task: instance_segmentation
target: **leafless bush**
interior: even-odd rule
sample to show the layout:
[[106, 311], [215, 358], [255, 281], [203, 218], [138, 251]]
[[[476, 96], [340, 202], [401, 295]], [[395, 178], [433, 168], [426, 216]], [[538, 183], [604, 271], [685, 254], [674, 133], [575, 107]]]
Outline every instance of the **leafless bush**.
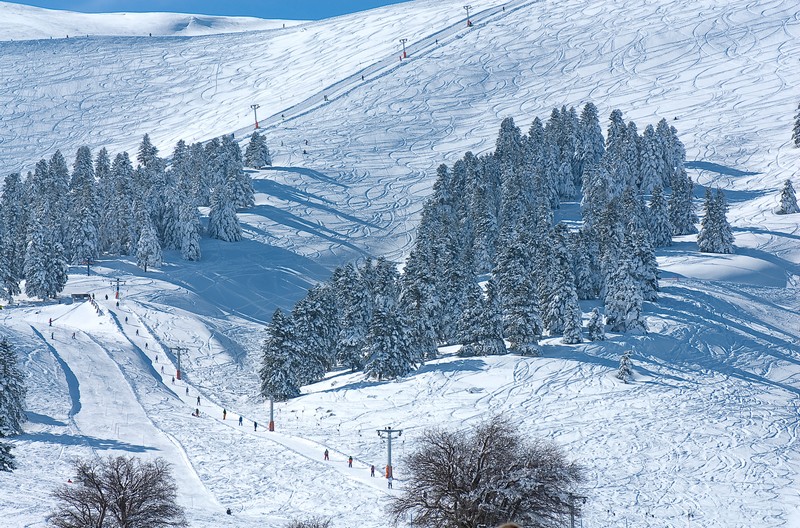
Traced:
[[506, 417], [495, 416], [469, 433], [437, 429], [426, 431], [413, 452], [406, 461], [410, 476], [401, 495], [391, 502], [390, 510], [398, 519], [412, 513], [416, 525], [423, 527], [450, 528], [472, 528], [479, 525], [494, 526], [513, 520], [529, 528], [563, 526], [571, 505], [570, 494], [582, 479], [582, 469], [574, 463], [567, 461], [560, 448], [549, 442], [524, 438]]
[[286, 528], [329, 528], [330, 524], [330, 520], [321, 518], [312, 518], [305, 520], [296, 520], [291, 522]]
[[60, 501], [49, 522], [58, 528], [154, 528], [187, 526], [183, 510], [176, 502], [176, 486], [167, 463], [162, 459], [145, 462], [133, 457], [118, 456], [103, 459], [81, 460], [76, 461], [76, 480], [59, 488], [53, 494]]

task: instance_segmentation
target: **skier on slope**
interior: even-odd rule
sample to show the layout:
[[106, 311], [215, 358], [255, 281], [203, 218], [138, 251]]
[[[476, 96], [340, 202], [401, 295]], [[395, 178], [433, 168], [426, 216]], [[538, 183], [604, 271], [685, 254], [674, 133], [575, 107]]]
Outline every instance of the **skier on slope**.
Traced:
[[328, 449], [325, 449], [324, 454], [324, 460], [329, 460], [329, 453]]

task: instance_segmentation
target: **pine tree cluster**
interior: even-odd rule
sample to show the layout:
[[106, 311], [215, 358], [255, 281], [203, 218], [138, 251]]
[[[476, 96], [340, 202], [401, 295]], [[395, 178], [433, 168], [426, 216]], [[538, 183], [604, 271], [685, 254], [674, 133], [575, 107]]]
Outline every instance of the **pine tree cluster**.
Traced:
[[344, 367], [363, 372], [369, 377], [380, 380], [401, 377], [422, 364], [426, 358], [435, 356], [436, 349], [432, 330], [426, 327], [427, 321], [421, 315], [424, 308], [417, 303], [412, 292], [406, 291], [395, 264], [381, 258], [375, 261], [367, 260], [361, 266], [347, 265], [336, 269], [330, 281], [314, 287], [295, 305], [289, 315], [277, 310], [273, 316], [262, 347], [261, 390], [263, 395], [276, 401], [283, 401], [298, 395], [300, 386], [318, 381], [333, 368]]
[[[504, 354], [508, 349], [517, 354], [538, 355], [541, 336], [559, 336], [567, 345], [583, 340], [580, 299], [603, 299], [607, 322], [596, 309], [589, 319], [588, 338], [602, 340], [606, 323], [612, 331], [647, 331], [642, 303], [657, 300], [658, 274], [654, 248], [669, 245], [673, 234], [694, 230], [692, 183], [684, 171], [685, 152], [675, 129], [662, 120], [639, 136], [635, 123], [625, 123], [619, 110], [612, 112], [607, 138], [603, 137], [596, 107], [589, 102], [579, 116], [574, 109], [555, 109], [546, 123], [536, 118], [525, 135], [509, 117], [502, 122], [494, 153], [478, 156], [469, 152], [451, 166], [439, 165], [432, 195], [423, 207], [416, 240], [400, 276], [395, 265], [382, 259], [336, 269], [330, 281], [313, 289], [294, 308], [290, 316], [276, 312], [263, 347], [262, 394], [279, 399], [291, 398], [302, 384], [318, 380], [331, 368], [347, 367], [376, 379], [401, 377], [437, 354], [437, 344], [461, 344], [462, 356]], [[554, 221], [554, 212], [562, 202], [580, 199], [583, 223], [578, 229]], [[644, 204], [644, 195], [652, 193], [649, 207]], [[673, 190], [667, 199], [665, 189]]]
[[[48, 160], [40, 160], [24, 180], [18, 172], [5, 178], [0, 201], [0, 298], [10, 299], [20, 292], [20, 282], [25, 279], [26, 294], [44, 299], [52, 297], [62, 291], [66, 282], [68, 266], [94, 260], [101, 256], [133, 255], [144, 270], [161, 265], [163, 249], [179, 250], [185, 260], [200, 260], [201, 227], [198, 206], [210, 206], [209, 235], [229, 242], [240, 239], [241, 232], [235, 212], [237, 208], [253, 206], [254, 193], [249, 176], [244, 171], [241, 150], [231, 136], [224, 136], [204, 144], [198, 143], [188, 146], [182, 141], [178, 142], [170, 159], [162, 159], [146, 134], [138, 148], [136, 169], [127, 152], [118, 153], [112, 161], [106, 149], [101, 149], [93, 159], [88, 147], [78, 148], [71, 173], [60, 150]], [[260, 150], [267, 149], [262, 137]]]

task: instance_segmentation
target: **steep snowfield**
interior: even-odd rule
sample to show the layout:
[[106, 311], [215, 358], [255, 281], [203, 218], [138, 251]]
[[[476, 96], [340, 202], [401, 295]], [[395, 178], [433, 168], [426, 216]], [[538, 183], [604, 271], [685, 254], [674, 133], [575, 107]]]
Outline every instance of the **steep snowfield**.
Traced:
[[[163, 456], [172, 462], [192, 526], [279, 526], [289, 518], [323, 513], [338, 527], [387, 525], [385, 481], [369, 477], [368, 466], [384, 466], [385, 449], [374, 430], [391, 425], [405, 430], [395, 449], [398, 493], [404, 482], [402, 458], [425, 426], [467, 427], [489, 412], [505, 412], [518, 419], [523, 431], [555, 439], [588, 468], [585, 526], [800, 527], [800, 452], [797, 441], [800, 394], [799, 217], [772, 214], [783, 179], [796, 177], [800, 153], [789, 144], [800, 79], [800, 7], [776, 0], [692, 1], [489, 2], [477, 7], [473, 28], [465, 29], [461, 2], [419, 1], [275, 31], [183, 38], [96, 38], [0, 43], [0, 173], [27, 169], [59, 147], [69, 158], [80, 144], [132, 150], [147, 131], [166, 155], [178, 139], [200, 140], [234, 130], [242, 138], [250, 129], [255, 101], [277, 167], [254, 173], [257, 205], [241, 214], [248, 240], [233, 245], [204, 239], [202, 263], [185, 263], [172, 253], [163, 269], [145, 274], [123, 259], [100, 262], [90, 277], [75, 267], [67, 292], [95, 291], [102, 313], [88, 306], [28, 302], [0, 311], [0, 324], [19, 341], [30, 374], [32, 419], [16, 446], [20, 469], [0, 476], [0, 513], [8, 526], [43, 526], [53, 487], [66, 481], [73, 457], [124, 453]], [[691, 236], [658, 253], [662, 274], [660, 303], [646, 305], [651, 333], [645, 336], [611, 335], [608, 342], [565, 346], [548, 339], [543, 358], [442, 358], [399, 382], [379, 383], [338, 372], [294, 401], [276, 406], [276, 433], [262, 431], [269, 418], [255, 376], [263, 325], [277, 306], [287, 307], [336, 263], [372, 253], [401, 259], [410, 248], [418, 214], [439, 163], [491, 150], [501, 118], [512, 115], [524, 130], [535, 116], [546, 118], [553, 106], [579, 105], [591, 99], [606, 117], [617, 106], [640, 127], [666, 116], [685, 142], [693, 180], [726, 189], [738, 252], [731, 256], [700, 255]], [[623, 385], [612, 376], [624, 350], [633, 350], [636, 381]], [[181, 358], [188, 382], [171, 383], [177, 357], [170, 347], [186, 347]], [[115, 305], [111, 280], [123, 279], [121, 305]], [[409, 59], [401, 61], [398, 38], [408, 38]], [[567, 203], [558, 214], [574, 218], [576, 205]], [[191, 418], [199, 394], [203, 418]], [[322, 462], [323, 449], [331, 449], [331, 462]]]
[[249, 17], [229, 17], [172, 13], [101, 13], [91, 14], [45, 9], [9, 2], [0, 2], [0, 16], [4, 22], [0, 29], [0, 40], [18, 40], [59, 39], [71, 37], [102, 36], [191, 36], [274, 29], [297, 25], [302, 22], [282, 20], [267, 20]]

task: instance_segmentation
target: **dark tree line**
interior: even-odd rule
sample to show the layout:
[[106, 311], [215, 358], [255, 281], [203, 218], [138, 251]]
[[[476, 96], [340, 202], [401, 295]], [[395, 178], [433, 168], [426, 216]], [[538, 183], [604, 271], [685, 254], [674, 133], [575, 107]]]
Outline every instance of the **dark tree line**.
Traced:
[[[66, 282], [68, 266], [93, 260], [101, 256], [133, 256], [142, 269], [160, 266], [164, 249], [179, 250], [184, 259], [194, 261], [201, 259], [200, 239], [202, 233], [198, 206], [210, 206], [208, 233], [210, 237], [233, 242], [242, 238], [235, 210], [253, 205], [254, 194], [249, 176], [245, 173], [242, 152], [232, 136], [223, 136], [204, 144], [187, 145], [179, 140], [170, 159], [162, 159], [146, 134], [137, 150], [136, 167], [127, 152], [118, 153], [112, 160], [105, 148], [93, 157], [88, 147], [78, 148], [71, 171], [59, 150], [48, 160], [41, 159], [24, 180], [18, 172], [5, 177], [0, 202], [0, 298], [10, 299], [20, 292], [20, 282], [25, 279], [26, 295], [47, 299], [61, 292]], [[261, 166], [270, 165], [269, 152], [263, 137], [254, 132], [247, 150], [249, 162]]]

